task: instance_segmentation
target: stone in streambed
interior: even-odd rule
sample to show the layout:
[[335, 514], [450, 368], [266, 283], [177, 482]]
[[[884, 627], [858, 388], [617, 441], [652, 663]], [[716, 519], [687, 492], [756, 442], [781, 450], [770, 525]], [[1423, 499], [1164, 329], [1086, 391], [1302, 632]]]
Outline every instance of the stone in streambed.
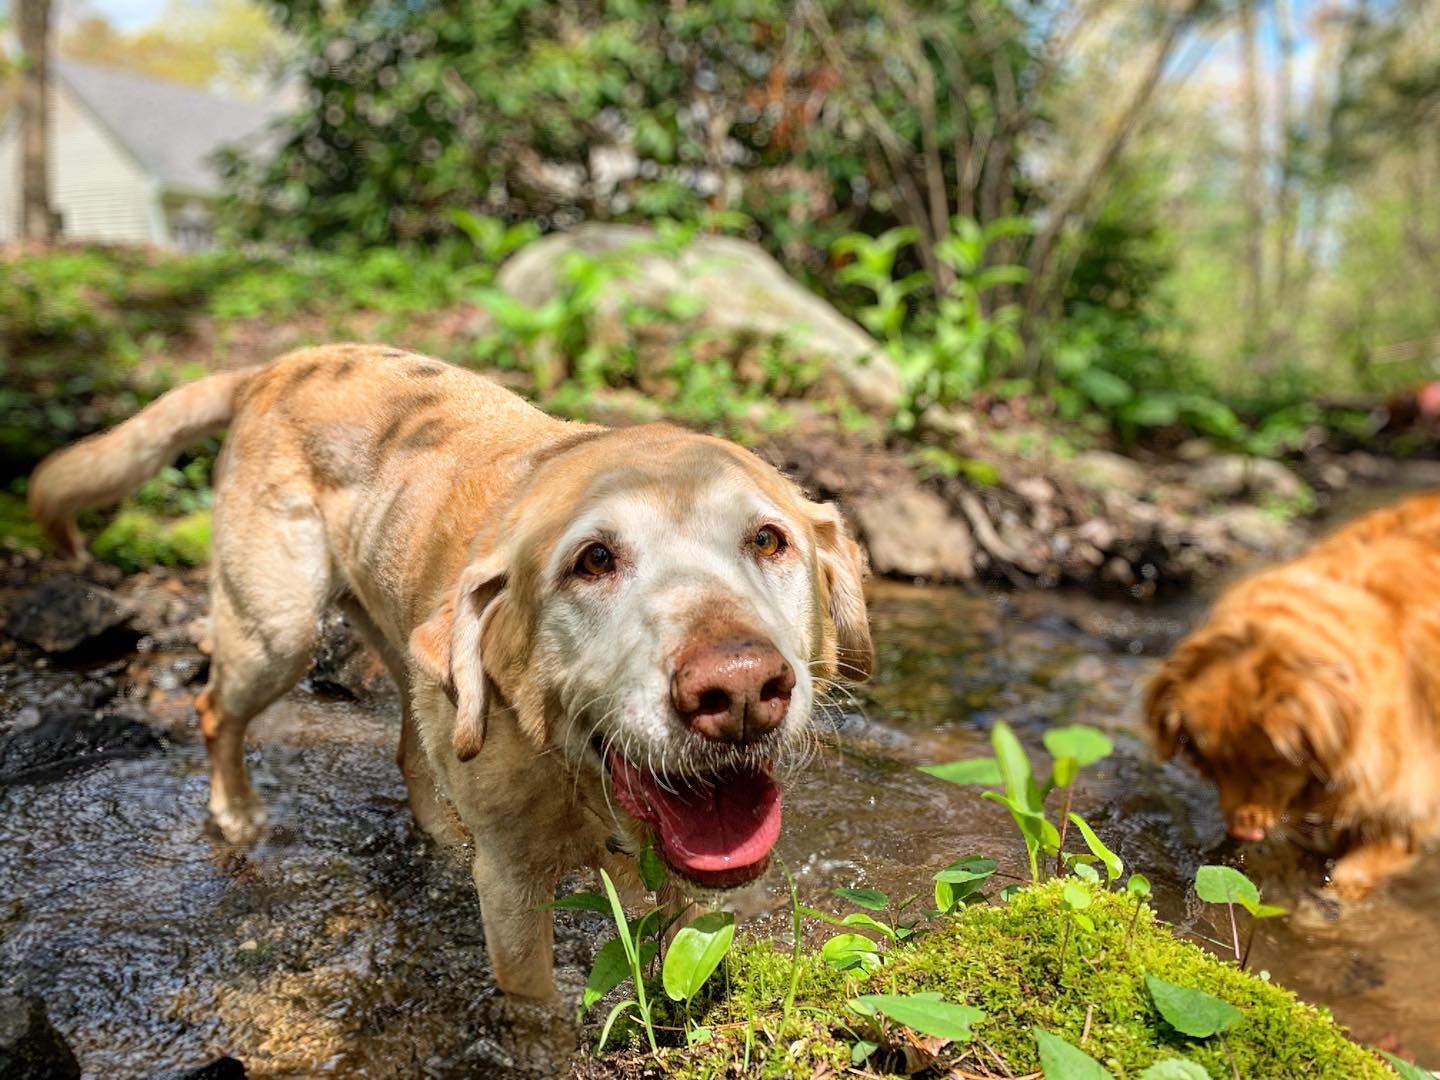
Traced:
[[59, 574], [29, 590], [16, 600], [4, 629], [9, 636], [53, 654], [68, 652], [125, 624], [133, 617], [134, 609], [129, 603], [115, 593], [70, 574]]
[[881, 574], [936, 580], [971, 580], [974, 576], [975, 545], [968, 526], [952, 514], [946, 501], [928, 490], [912, 487], [888, 491], [859, 498], [854, 502], [854, 512], [874, 570]]
[[0, 1080], [66, 1080], [80, 1077], [81, 1073], [75, 1056], [63, 1037], [49, 1021], [43, 1002], [34, 995], [0, 995]]
[[238, 1060], [229, 1056], [224, 1056], [202, 1065], [171, 1070], [151, 1076], [148, 1080], [245, 1080], [247, 1075], [244, 1065]]

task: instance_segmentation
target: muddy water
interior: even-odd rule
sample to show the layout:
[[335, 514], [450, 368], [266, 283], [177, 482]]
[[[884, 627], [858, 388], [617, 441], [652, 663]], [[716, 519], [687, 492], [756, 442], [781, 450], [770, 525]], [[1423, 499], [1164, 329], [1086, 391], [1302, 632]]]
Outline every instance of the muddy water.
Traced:
[[[204, 750], [191, 741], [0, 790], [0, 983], [40, 993], [90, 1075], [139, 1076], [229, 1053], [244, 1059], [252, 1075], [505, 1076], [498, 1012], [468, 875], [414, 835], [392, 754], [397, 728], [391, 707], [362, 708], [296, 691], [256, 724], [252, 767], [277, 825], [259, 848], [241, 853], [216, 841], [204, 829]], [[1004, 719], [1035, 749], [1047, 724], [1083, 720], [1111, 731], [1120, 750], [1083, 782], [1077, 804], [1113, 849], [1155, 883], [1161, 912], [1187, 932], [1218, 938], [1229, 934], [1186, 897], [1186, 884], [1203, 861], [1232, 860], [1263, 880], [1268, 898], [1288, 903], [1322, 880], [1323, 865], [1298, 859], [1282, 845], [1241, 851], [1227, 841], [1208, 789], [1182, 766], [1150, 763], [1135, 728], [1137, 687], [1200, 606], [1136, 609], [1063, 594], [996, 596], [881, 584], [871, 596], [881, 675], [853, 706], [837, 714], [838, 739], [790, 780], [781, 853], [808, 902], [821, 903], [833, 886], [871, 885], [898, 895], [928, 889], [932, 872], [965, 853], [992, 854], [1013, 875], [1021, 872], [1019, 844], [1002, 808], [914, 771], [914, 765], [985, 753], [991, 725]], [[1440, 855], [1340, 925], [1307, 931], [1277, 920], [1257, 936], [1251, 962], [1311, 1000], [1325, 1002], [1366, 1041], [1395, 1040], [1426, 1062], [1440, 1061], [1440, 862]], [[596, 918], [566, 914], [556, 945], [562, 984], [577, 993], [602, 928]], [[773, 880], [741, 905], [758, 933], [784, 933], [781, 885]], [[0, 687], [0, 711], [15, 705]]]

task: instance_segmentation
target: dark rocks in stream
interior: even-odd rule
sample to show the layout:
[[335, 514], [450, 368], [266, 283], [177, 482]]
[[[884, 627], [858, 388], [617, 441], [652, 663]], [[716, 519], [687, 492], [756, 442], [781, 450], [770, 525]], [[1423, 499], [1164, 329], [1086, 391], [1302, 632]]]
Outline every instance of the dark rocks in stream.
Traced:
[[319, 620], [319, 634], [312, 664], [307, 678], [311, 688], [328, 693], [337, 693], [363, 703], [375, 701], [395, 692], [383, 663], [341, 611], [332, 607]]
[[4, 628], [6, 635], [51, 654], [67, 653], [125, 626], [134, 615], [134, 606], [114, 592], [67, 572], [53, 576], [30, 589], [16, 599]]
[[0, 1080], [64, 1080], [81, 1077], [78, 1060], [64, 1038], [50, 1022], [43, 1001], [34, 995], [0, 994]]

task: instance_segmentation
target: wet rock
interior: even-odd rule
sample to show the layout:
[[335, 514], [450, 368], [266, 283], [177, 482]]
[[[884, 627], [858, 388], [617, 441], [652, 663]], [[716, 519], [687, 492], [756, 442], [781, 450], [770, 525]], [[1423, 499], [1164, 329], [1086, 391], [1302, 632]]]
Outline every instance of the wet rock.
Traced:
[[171, 1070], [152, 1076], [149, 1080], [245, 1080], [247, 1075], [244, 1065], [238, 1060], [228, 1055], [199, 1066]]
[[771, 256], [758, 246], [732, 237], [699, 236], [678, 253], [664, 251], [652, 229], [592, 222], [565, 233], [555, 233], [525, 247], [502, 265], [495, 284], [519, 302], [538, 307], [557, 295], [564, 286], [565, 256], [577, 251], [595, 257], [626, 255], [625, 272], [609, 283], [598, 319], [614, 328], [597, 327], [597, 333], [629, 334], [622, 315], [628, 303], [662, 308], [677, 297], [692, 299], [698, 309], [695, 325], [728, 338], [762, 343], [783, 336], [795, 351], [823, 366], [822, 382], [836, 384], [864, 407], [883, 415], [894, 415], [904, 391], [895, 363], [864, 330], [791, 278]]
[[1076, 482], [1085, 488], [1094, 491], [1118, 490], [1131, 495], [1141, 495], [1150, 484], [1147, 470], [1136, 461], [1108, 451], [1091, 450], [1078, 455], [1073, 464], [1073, 474]]
[[319, 639], [308, 678], [312, 687], [323, 691], [339, 693], [359, 701], [371, 701], [394, 692], [385, 667], [379, 658], [338, 609], [331, 609], [321, 617]]
[[1283, 464], [1269, 459], [1236, 455], [1219, 455], [1208, 460], [1192, 471], [1188, 482], [1197, 490], [1213, 498], [1231, 498], [1249, 493], [1289, 500], [1301, 497], [1306, 490], [1303, 482]]
[[50, 653], [66, 653], [127, 623], [134, 614], [133, 606], [113, 592], [71, 574], [59, 574], [27, 591], [16, 600], [5, 626], [5, 634]]
[[854, 511], [862, 537], [869, 551], [872, 567], [877, 573], [940, 580], [968, 580], [974, 577], [975, 546], [970, 531], [963, 522], [952, 516], [947, 503], [936, 494], [911, 486], [855, 500]]
[[43, 1003], [37, 996], [0, 995], [0, 1080], [61, 1080], [82, 1075], [77, 1059], [63, 1037], [50, 1022]]
[[138, 707], [98, 708], [92, 699], [87, 700], [83, 686], [74, 692], [55, 693], [42, 701], [22, 707], [0, 721], [0, 787], [13, 783], [46, 781], [112, 759], [144, 756], [164, 746], [164, 738], [143, 720]]
[[1223, 527], [1234, 540], [1246, 547], [1271, 555], [1285, 555], [1297, 550], [1304, 545], [1304, 534], [1300, 529], [1275, 517], [1271, 514], [1257, 507], [1249, 506], [1234, 506], [1226, 509], [1216, 516], [1217, 523]]

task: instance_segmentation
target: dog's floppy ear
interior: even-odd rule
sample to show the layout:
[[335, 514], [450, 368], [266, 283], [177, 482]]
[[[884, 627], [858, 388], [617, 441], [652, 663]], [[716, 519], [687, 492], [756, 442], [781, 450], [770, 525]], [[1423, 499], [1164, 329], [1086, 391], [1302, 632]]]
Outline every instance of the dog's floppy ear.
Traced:
[[863, 550], [849, 535], [838, 509], [833, 504], [811, 503], [810, 509], [817, 542], [817, 555], [828, 615], [836, 634], [838, 675], [857, 681], [867, 679], [873, 671], [874, 654], [862, 584], [868, 574], [868, 565]]
[[1184, 717], [1178, 701], [1178, 681], [1175, 669], [1175, 662], [1173, 658], [1164, 665], [1147, 687], [1145, 694], [1144, 709], [1145, 721], [1151, 733], [1153, 747], [1158, 758], [1162, 761], [1169, 760], [1176, 752], [1185, 729]]
[[473, 562], [461, 573], [454, 591], [429, 620], [417, 627], [410, 636], [410, 654], [419, 669], [440, 683], [456, 708], [454, 747], [460, 761], [469, 761], [481, 751], [486, 733], [486, 713], [495, 686], [485, 668], [481, 647], [486, 628], [501, 602], [507, 581], [505, 560], [497, 554]]

